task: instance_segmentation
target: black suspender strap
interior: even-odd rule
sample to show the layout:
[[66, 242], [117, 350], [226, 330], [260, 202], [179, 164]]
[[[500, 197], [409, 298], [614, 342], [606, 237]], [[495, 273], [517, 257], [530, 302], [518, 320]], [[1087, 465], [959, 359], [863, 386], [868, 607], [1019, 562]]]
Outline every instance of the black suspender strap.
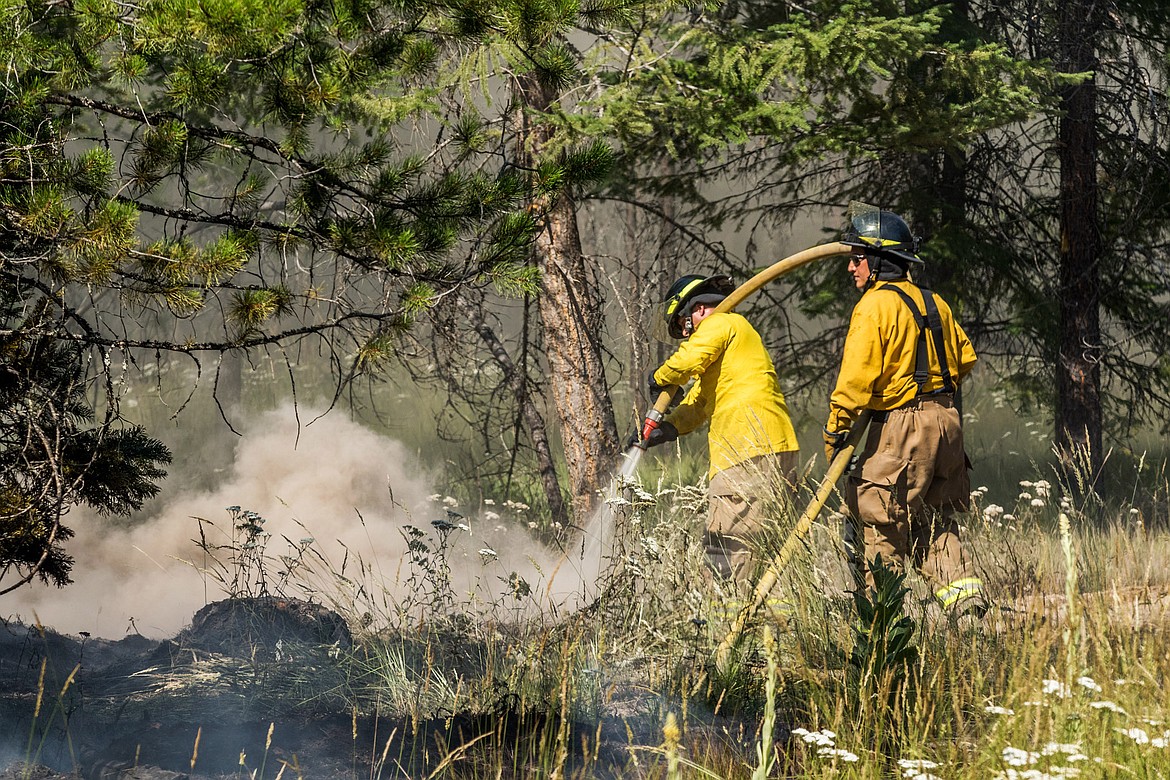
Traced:
[[927, 313], [926, 318], [939, 360], [939, 367], [943, 385], [941, 389], [944, 393], [955, 393], [955, 387], [949, 368], [941, 319], [933, 292], [927, 289], [921, 288]]
[[926, 314], [921, 313], [912, 297], [902, 289], [890, 283], [879, 288], [896, 292], [910, 309], [919, 327], [919, 335], [916, 352], [914, 379], [919, 389], [918, 394], [923, 395], [929, 375], [929, 358], [927, 348], [928, 334], [935, 347], [938, 356], [940, 372], [943, 384], [940, 392], [953, 393], [955, 388], [949, 368], [942, 329], [941, 318], [932, 292], [920, 287], [926, 309]]

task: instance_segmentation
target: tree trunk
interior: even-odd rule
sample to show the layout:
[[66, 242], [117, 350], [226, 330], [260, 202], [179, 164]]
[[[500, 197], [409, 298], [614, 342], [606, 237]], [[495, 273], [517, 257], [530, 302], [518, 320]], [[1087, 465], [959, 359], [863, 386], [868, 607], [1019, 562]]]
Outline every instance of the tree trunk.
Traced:
[[[1064, 466], [1092, 488], [1103, 463], [1099, 357], [1101, 348], [1099, 313], [1101, 240], [1098, 197], [1097, 162], [1096, 90], [1094, 80], [1065, 88], [1061, 101], [1062, 115], [1059, 128], [1060, 156], [1060, 208], [1059, 287], [1060, 324], [1055, 431], [1057, 451]], [[1059, 40], [1061, 69], [1073, 72], [1091, 71], [1097, 67], [1096, 50], [1099, 27], [1093, 0], [1067, 0], [1061, 7]]]
[[[598, 281], [582, 251], [575, 204], [570, 194], [564, 191], [533, 204], [541, 217], [541, 227], [534, 245], [535, 258], [542, 275], [539, 308], [553, 404], [559, 417], [561, 437], [566, 456], [574, 514], [581, 520], [593, 510], [598, 492], [609, 479], [618, 454], [618, 440], [613, 409], [603, 365], [602, 337], [603, 311]], [[549, 109], [557, 98], [556, 92], [532, 73], [520, 77], [520, 95], [524, 106], [541, 112]], [[538, 158], [551, 137], [551, 128], [524, 114], [521, 138], [530, 159]]]
[[526, 377], [512, 359], [506, 348], [484, 319], [481, 308], [462, 298], [459, 302], [460, 308], [468, 318], [469, 323], [480, 337], [500, 368], [519, 405], [523, 422], [531, 440], [537, 459], [537, 471], [549, 510], [551, 520], [567, 528], [569, 523], [568, 510], [564, 503], [546, 430], [544, 418], [528, 391]]

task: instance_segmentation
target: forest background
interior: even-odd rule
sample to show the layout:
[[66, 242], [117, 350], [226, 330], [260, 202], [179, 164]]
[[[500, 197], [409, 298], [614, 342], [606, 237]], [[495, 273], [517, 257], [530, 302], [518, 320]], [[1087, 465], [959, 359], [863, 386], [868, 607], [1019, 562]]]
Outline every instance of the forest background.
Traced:
[[[789, 252], [836, 237], [854, 197], [902, 213], [922, 237], [929, 284], [953, 304], [982, 358], [978, 382], [1003, 405], [1052, 422], [1055, 459], [1070, 483], [1107, 493], [1108, 451], [1142, 457], [1134, 435], [1164, 427], [1170, 384], [1163, 332], [1169, 300], [1164, 272], [1170, 156], [1165, 143], [1167, 44], [1159, 2], [711, 3], [546, 0], [429, 2], [201, 0], [2, 2], [0, 44], [6, 62], [0, 117], [1, 436], [2, 592], [34, 580], [65, 585], [73, 564], [67, 511], [78, 506], [129, 517], [159, 491], [174, 448], [179, 474], [228, 457], [223, 437], [194, 448], [185, 442], [218, 426], [229, 440], [286, 389], [310, 409], [330, 408], [403, 438], [407, 419], [417, 438], [411, 454], [465, 503], [502, 495], [530, 505], [532, 522], [551, 537], [588, 515], [646, 405], [644, 376], [667, 353], [649, 336], [663, 289], [681, 273], [729, 273], [739, 281]], [[766, 336], [803, 431], [817, 430], [854, 294], [839, 265], [823, 263], [767, 289], [743, 310]], [[134, 405], [151, 387], [167, 413]]]

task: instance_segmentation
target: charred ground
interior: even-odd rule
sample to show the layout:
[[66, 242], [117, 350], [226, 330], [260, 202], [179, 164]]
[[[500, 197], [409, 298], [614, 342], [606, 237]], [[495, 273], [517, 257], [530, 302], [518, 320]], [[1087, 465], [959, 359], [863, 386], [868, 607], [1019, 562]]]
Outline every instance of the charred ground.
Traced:
[[[224, 778], [229, 777], [354, 778], [427, 776], [443, 765], [463, 764], [473, 775], [479, 754], [505, 755], [517, 778], [542, 763], [558, 733], [569, 754], [561, 757], [567, 770], [588, 763], [592, 776], [621, 775], [637, 745], [653, 746], [662, 742], [660, 703], [640, 689], [637, 667], [629, 669], [629, 681], [610, 688], [604, 712], [584, 723], [554, 709], [523, 706], [502, 684], [493, 702], [425, 717], [379, 716], [377, 707], [355, 705], [372, 684], [355, 673], [353, 638], [344, 620], [330, 610], [298, 600], [266, 597], [215, 602], [196, 613], [190, 626], [172, 639], [159, 641], [132, 635], [118, 641], [60, 634], [46, 628], [11, 622], [0, 624], [0, 780], [23, 778]], [[452, 678], [473, 675], [484, 650], [453, 636], [449, 642], [430, 643], [418, 652], [443, 655], [426, 663], [446, 665]], [[724, 719], [705, 736], [728, 739], [731, 752], [749, 747], [751, 725]]]

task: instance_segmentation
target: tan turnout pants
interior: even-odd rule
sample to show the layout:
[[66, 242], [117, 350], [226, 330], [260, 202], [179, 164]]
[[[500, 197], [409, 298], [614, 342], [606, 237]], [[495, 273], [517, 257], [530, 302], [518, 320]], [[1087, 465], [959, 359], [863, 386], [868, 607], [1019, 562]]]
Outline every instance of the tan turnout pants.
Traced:
[[866, 443], [846, 486], [846, 500], [853, 519], [859, 522], [862, 539], [850, 538], [848, 525], [846, 536], [855, 573], [873, 588], [869, 564], [879, 553], [887, 566], [901, 572], [906, 559], [940, 589], [974, 578], [972, 566], [962, 547], [954, 512], [968, 509], [970, 498], [970, 482], [958, 412], [949, 396], [919, 398], [900, 409], [888, 412], [885, 422], [872, 422]]
[[704, 540], [708, 566], [714, 576], [752, 588], [761, 563], [756, 554], [763, 544], [769, 507], [779, 512], [791, 505], [799, 462], [799, 451], [791, 451], [755, 457], [719, 472], [711, 478], [709, 486], [709, 515]]

